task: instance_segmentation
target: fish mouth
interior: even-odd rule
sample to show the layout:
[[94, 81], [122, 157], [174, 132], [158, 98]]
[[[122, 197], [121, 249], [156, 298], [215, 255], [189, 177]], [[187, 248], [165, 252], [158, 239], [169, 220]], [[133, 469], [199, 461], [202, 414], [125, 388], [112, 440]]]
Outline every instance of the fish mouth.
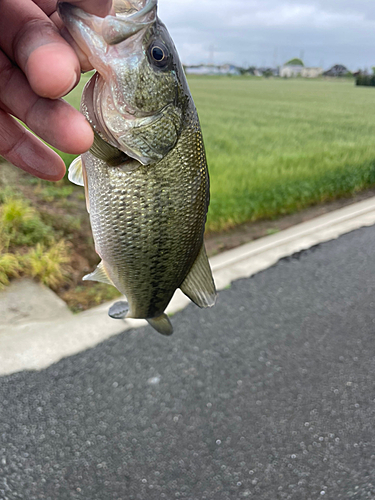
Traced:
[[122, 0], [115, 2], [115, 6], [116, 16], [110, 15], [103, 18], [87, 13], [78, 7], [67, 2], [61, 1], [58, 4], [58, 12], [66, 27], [77, 43], [81, 46], [83, 41], [88, 45], [88, 34], [93, 40], [93, 34], [101, 38], [101, 41], [108, 45], [116, 45], [126, 40], [155, 23], [157, 16], [157, 0], [147, 0], [145, 4], [141, 9], [137, 10], [132, 2]]

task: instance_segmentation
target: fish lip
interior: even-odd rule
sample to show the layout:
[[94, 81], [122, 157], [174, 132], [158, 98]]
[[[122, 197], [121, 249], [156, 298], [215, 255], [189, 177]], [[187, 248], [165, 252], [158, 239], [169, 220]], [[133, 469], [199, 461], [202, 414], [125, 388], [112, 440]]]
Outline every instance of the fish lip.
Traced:
[[59, 15], [65, 24], [69, 22], [68, 17], [68, 16], [72, 16], [78, 18], [84, 18], [88, 19], [95, 16], [88, 14], [84, 11], [78, 7], [67, 2], [63, 1], [59, 1], [57, 5], [57, 10]]
[[[75, 23], [79, 22], [91, 29], [109, 45], [115, 45], [131, 37], [140, 31], [147, 28], [156, 22], [157, 16], [157, 6], [158, 0], [147, 0], [146, 5], [136, 12], [126, 15], [123, 13], [117, 15], [108, 15], [103, 18], [87, 13], [82, 9], [63, 0], [59, 0], [57, 6], [58, 13], [69, 31], [73, 28]], [[154, 12], [153, 16], [149, 15]]]

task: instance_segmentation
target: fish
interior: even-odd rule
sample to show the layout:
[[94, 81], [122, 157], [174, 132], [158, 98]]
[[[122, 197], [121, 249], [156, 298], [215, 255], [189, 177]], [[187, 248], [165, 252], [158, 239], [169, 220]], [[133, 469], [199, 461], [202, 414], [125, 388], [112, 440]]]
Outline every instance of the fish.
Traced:
[[70, 35], [96, 71], [84, 88], [81, 103], [81, 111], [92, 126], [94, 133], [94, 143], [90, 150], [76, 159], [69, 168], [69, 180], [84, 187], [96, 251], [102, 260], [95, 271], [82, 279], [112, 284], [127, 300], [116, 303], [108, 314], [115, 319], [133, 318], [146, 320], [158, 332], [169, 337], [173, 332], [173, 327], [165, 311], [176, 290], [180, 289], [194, 303], [201, 308], [212, 307], [215, 303], [217, 294], [204, 243], [204, 233], [210, 199], [210, 183], [205, 150], [199, 118], [177, 51], [165, 25], [160, 20], [157, 13], [158, 0], [115, 0], [113, 14], [100, 18], [66, 2], [58, 3], [58, 12]]

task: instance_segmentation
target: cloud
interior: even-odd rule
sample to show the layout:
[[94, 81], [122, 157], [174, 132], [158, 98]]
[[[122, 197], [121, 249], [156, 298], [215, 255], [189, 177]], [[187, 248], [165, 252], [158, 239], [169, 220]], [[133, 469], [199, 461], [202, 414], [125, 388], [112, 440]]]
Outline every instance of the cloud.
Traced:
[[337, 63], [342, 63], [353, 69], [375, 65], [375, 2], [366, 0], [296, 0], [159, 0], [159, 8], [160, 16], [167, 25], [179, 51], [183, 62], [189, 64], [207, 62], [214, 46], [215, 63], [231, 62], [238, 64], [272, 65], [276, 63], [281, 64], [290, 58], [304, 54], [306, 63], [314, 66], [322, 64], [327, 67]]

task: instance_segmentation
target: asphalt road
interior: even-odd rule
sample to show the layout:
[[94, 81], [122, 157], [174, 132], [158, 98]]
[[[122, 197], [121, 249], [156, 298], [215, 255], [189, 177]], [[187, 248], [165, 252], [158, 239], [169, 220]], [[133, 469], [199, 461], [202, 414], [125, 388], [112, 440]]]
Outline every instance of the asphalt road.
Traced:
[[220, 294], [218, 304], [213, 310], [201, 311], [193, 305], [172, 318], [176, 332], [170, 339], [159, 336], [150, 328], [126, 332], [88, 351], [63, 361], [40, 373], [22, 373], [0, 379], [0, 500], [54, 500], [77, 499], [94, 500], [255, 499], [259, 500], [375, 499], [375, 228], [367, 228], [281, 261], [276, 266], [247, 280], [241, 280]]

